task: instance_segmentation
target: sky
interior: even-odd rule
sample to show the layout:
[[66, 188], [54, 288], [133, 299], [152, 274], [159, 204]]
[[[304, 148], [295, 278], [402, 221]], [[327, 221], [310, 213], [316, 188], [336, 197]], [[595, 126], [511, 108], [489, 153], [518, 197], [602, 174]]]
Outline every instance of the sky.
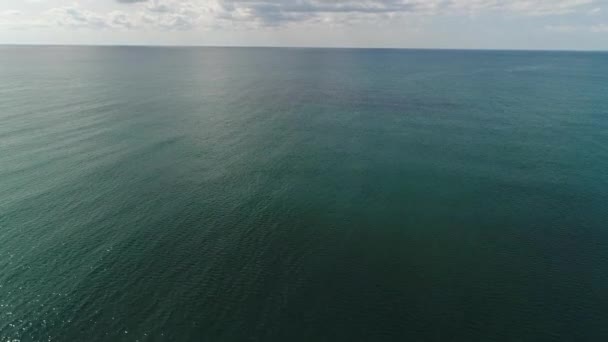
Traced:
[[0, 44], [75, 44], [98, 45], [170, 45], [368, 47], [405, 48], [542, 49], [577, 50], [608, 50], [608, 0], [263, 0], [0, 0]]

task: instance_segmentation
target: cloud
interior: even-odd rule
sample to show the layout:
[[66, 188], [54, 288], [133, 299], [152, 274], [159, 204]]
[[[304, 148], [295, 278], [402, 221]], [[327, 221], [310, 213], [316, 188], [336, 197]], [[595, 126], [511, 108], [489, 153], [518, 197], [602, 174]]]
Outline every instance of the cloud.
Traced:
[[424, 16], [437, 15], [480, 15], [487, 12], [533, 16], [563, 15], [581, 10], [594, 11], [591, 7], [597, 0], [206, 0], [116, 0], [122, 2], [146, 2], [148, 11], [172, 16], [187, 22], [193, 27], [200, 23], [201, 18], [229, 25], [250, 26], [277, 26], [306, 21], [317, 22], [338, 22], [346, 24], [362, 20], [377, 20], [412, 15]]
[[351, 17], [367, 17], [371, 18], [400, 16], [407, 15], [440, 15], [463, 14], [478, 14], [486, 11], [490, 11], [532, 16], [560, 15], [574, 12], [580, 9], [589, 7], [597, 0], [210, 0], [206, 1], [188, 0], [179, 1], [171, 0], [116, 0], [120, 2], [147, 2], [149, 10], [157, 12], [170, 13], [178, 13], [189, 7], [189, 14], [210, 15], [216, 19], [244, 23], [254, 23], [273, 26], [302, 21], [320, 19], [341, 19], [346, 22]]
[[598, 24], [590, 27], [590, 31], [594, 33], [608, 33], [608, 24]]
[[0, 11], [0, 16], [5, 17], [11, 17], [18, 16], [22, 15], [22, 12], [18, 10], [3, 10], [5, 11]]
[[545, 30], [553, 32], [566, 33], [574, 32], [582, 30], [580, 29], [582, 28], [578, 26], [566, 25], [547, 25], [549, 26], [545, 26]]
[[379, 19], [411, 14], [428, 15], [440, 12], [442, 0], [368, 0], [364, 1], [348, 0], [340, 1], [318, 0], [288, 0], [284, 1], [262, 0], [258, 1], [250, 0], [219, 0], [218, 5], [218, 17], [227, 20], [255, 23], [272, 26], [287, 24], [291, 22], [298, 22], [310, 20], [335, 21], [347, 22], [351, 19]]
[[608, 24], [597, 24], [593, 25], [553, 25], [545, 26], [545, 30], [558, 33], [574, 33], [578, 32], [591, 33], [604, 33], [608, 32]]
[[332, 24], [347, 25], [363, 21], [376, 22], [393, 18], [412, 16], [463, 15], [482, 15], [487, 12], [502, 15], [537, 16], [560, 15], [577, 12], [585, 14], [599, 13], [599, 8], [594, 4], [600, 0], [113, 0], [120, 5], [115, 11], [105, 12], [94, 12], [77, 5], [60, 7], [49, 10], [42, 16], [28, 19], [14, 19], [19, 15], [5, 13], [0, 15], [3, 24], [25, 23], [30, 24], [34, 21], [57, 26], [90, 29], [118, 29], [122, 30], [139, 29], [184, 30], [209, 27], [276, 27], [299, 23]]
[[27, 27], [39, 27], [48, 26], [48, 23], [43, 20], [36, 18], [30, 18], [25, 15], [22, 11], [16, 10], [5, 10], [0, 12], [0, 28], [4, 28], [13, 29]]
[[145, 18], [145, 22], [149, 25], [155, 25], [161, 29], [172, 30], [184, 30], [200, 26], [204, 26], [206, 18], [207, 22], [213, 18], [211, 8], [214, 6], [213, 1], [199, 1], [193, 0], [189, 1], [169, 0], [155, 0], [146, 2], [145, 13], [140, 13], [141, 16]]
[[103, 29], [111, 28], [128, 29], [136, 26], [136, 22], [133, 17], [123, 12], [115, 11], [105, 14], [101, 14], [83, 9], [77, 6], [67, 6], [65, 7], [55, 8], [48, 11], [45, 14], [49, 21], [59, 26], [74, 28]]
[[[77, 5], [59, 7], [50, 9], [35, 18], [17, 17], [21, 13], [16, 11], [6, 11], [0, 12], [0, 25], [20, 29], [27, 29], [32, 27], [47, 26], [63, 27], [75, 29], [104, 30], [128, 30], [142, 28], [152, 28], [164, 30], [187, 30], [198, 26], [201, 12], [197, 9], [187, 5], [188, 1], [181, 2], [177, 7], [177, 1], [171, 2], [171, 6], [166, 6], [163, 10], [163, 2], [159, 1], [133, 0], [118, 0], [124, 3], [148, 3], [145, 8], [136, 11], [118, 10], [103, 13], [88, 10]], [[16, 19], [8, 20], [10, 16]]]
[[571, 13], [577, 10], [593, 4], [596, 0], [535, 0], [537, 1], [529, 0], [518, 0], [509, 2], [504, 8], [508, 10], [530, 15], [559, 15]]

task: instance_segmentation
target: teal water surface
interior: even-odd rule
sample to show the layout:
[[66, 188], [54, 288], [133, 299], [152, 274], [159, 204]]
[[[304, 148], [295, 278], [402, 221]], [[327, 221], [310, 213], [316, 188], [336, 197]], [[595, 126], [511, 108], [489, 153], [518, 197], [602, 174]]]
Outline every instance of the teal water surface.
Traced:
[[102, 47], [0, 47], [0, 341], [608, 341], [608, 54], [551, 52]]

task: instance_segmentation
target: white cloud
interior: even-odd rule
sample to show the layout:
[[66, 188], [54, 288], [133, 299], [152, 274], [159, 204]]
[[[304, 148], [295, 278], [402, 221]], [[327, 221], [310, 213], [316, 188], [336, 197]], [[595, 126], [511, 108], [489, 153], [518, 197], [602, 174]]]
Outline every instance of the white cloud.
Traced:
[[608, 24], [597, 24], [593, 25], [551, 25], [544, 27], [547, 31], [563, 33], [581, 32], [594, 33], [604, 33], [608, 32]]
[[530, 15], [558, 15], [570, 13], [594, 3], [594, 0], [518, 0], [516, 1], [505, 2], [504, 8], [513, 11]]
[[590, 31], [596, 33], [608, 33], [608, 24], [598, 24], [590, 27]]
[[3, 10], [5, 11], [0, 11], [0, 17], [11, 17], [18, 16], [22, 15], [22, 12], [18, 10]]
[[549, 25], [544, 27], [547, 31], [556, 32], [566, 33], [580, 31], [581, 27], [577, 26], [567, 25]]
[[588, 14], [591, 15], [599, 15], [601, 12], [601, 8], [597, 7], [598, 8], [594, 8], [588, 11]]
[[49, 24], [40, 18], [31, 18], [25, 15], [22, 11], [16, 10], [5, 10], [0, 12], [0, 27], [5, 28], [13, 28], [36, 27], [45, 26]]
[[98, 13], [83, 9], [78, 6], [65, 6], [67, 7], [54, 8], [44, 13], [44, 16], [47, 21], [58, 26], [76, 28], [99, 29], [106, 29], [110, 28], [119, 29], [127, 29], [135, 27], [137, 23], [136, 19], [132, 16], [124, 12], [118, 11], [114, 11], [104, 14]]

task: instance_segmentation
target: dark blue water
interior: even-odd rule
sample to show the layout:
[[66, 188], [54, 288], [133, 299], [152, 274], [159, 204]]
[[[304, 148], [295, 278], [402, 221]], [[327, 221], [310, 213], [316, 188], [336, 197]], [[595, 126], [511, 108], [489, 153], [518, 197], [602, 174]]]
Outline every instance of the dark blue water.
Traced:
[[524, 341], [608, 341], [608, 53], [199, 48], [0, 47], [0, 341]]

